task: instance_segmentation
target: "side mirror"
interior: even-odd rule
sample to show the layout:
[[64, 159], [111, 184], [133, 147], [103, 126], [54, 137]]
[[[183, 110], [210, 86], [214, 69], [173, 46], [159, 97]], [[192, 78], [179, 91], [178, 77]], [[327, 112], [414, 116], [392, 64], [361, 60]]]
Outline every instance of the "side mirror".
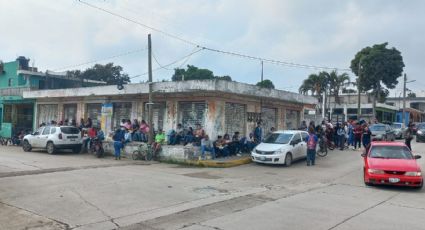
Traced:
[[366, 157], [368, 155], [366, 153], [362, 153], [361, 155], [362, 157]]
[[419, 155], [414, 155], [414, 159], [420, 159], [422, 157]]

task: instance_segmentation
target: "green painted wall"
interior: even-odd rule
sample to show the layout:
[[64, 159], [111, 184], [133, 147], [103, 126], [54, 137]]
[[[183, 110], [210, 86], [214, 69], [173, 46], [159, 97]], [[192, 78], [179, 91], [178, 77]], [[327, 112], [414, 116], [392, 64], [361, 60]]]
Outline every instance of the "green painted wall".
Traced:
[[19, 85], [19, 79], [17, 75], [18, 62], [16, 61], [12, 62], [4, 63], [4, 72], [2, 73], [0, 73], [0, 88], [9, 88], [8, 83], [9, 83], [9, 79], [12, 79], [12, 87], [18, 87]]

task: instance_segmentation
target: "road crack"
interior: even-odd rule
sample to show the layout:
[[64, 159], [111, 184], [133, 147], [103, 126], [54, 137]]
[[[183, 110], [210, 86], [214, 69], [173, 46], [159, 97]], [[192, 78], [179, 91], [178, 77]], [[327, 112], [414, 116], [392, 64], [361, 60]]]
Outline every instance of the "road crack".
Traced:
[[108, 220], [112, 223], [117, 227], [119, 228], [120, 226], [115, 222], [113, 217], [109, 215], [103, 210], [94, 204], [83, 197], [79, 192], [75, 191], [72, 191], [77, 195], [78, 195], [81, 200], [88, 205], [94, 208], [99, 211], [103, 215], [108, 218]]
[[63, 226], [64, 228], [64, 230], [69, 230], [73, 229], [68, 224], [52, 218], [38, 214], [33, 211], [23, 208], [13, 205], [0, 201], [0, 204], [13, 208], [21, 210], [32, 214], [40, 217], [45, 218], [53, 222], [55, 222]]
[[366, 212], [383, 204], [392, 199], [400, 194], [401, 193], [396, 193], [396, 194], [391, 196], [384, 200], [378, 203], [363, 210], [347, 218], [340, 222], [328, 229], [329, 230], [335, 229], [337, 227], [358, 216]]

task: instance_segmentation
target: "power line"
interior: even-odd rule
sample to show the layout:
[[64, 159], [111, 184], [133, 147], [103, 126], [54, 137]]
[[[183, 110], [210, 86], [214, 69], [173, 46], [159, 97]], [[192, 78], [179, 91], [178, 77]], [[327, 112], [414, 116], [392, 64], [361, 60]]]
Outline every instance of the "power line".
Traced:
[[[171, 66], [181, 61], [186, 59], [186, 60], [193, 55], [203, 50], [204, 50], [204, 48], [200, 48], [195, 51], [193, 51], [190, 53], [172, 62], [165, 65], [160, 65], [158, 62], [158, 64], [160, 67], [153, 69], [152, 72], [158, 71], [158, 70], [162, 69], [173, 70], [171, 69], [167, 69], [167, 67]], [[142, 76], [146, 75], [150, 72], [147, 72], [140, 74], [130, 77], [130, 79], [136, 78]]]
[[106, 13], [122, 19], [136, 24], [143, 27], [147, 28], [175, 39], [180, 41], [191, 45], [197, 46], [199, 45], [195, 43], [177, 36], [172, 34], [150, 26], [137, 21], [121, 15], [103, 8], [97, 6], [81, 0], [79, 0], [79, 2], [85, 5], [98, 10], [102, 11]]
[[167, 70], [173, 70], [171, 69], [166, 68], [168, 67], [163, 67], [159, 62], [156, 57], [153, 51], [152, 52], [152, 56], [157, 64], [158, 64], [158, 66]]
[[81, 66], [90, 64], [95, 63], [106, 60], [113, 59], [119, 57], [125, 56], [136, 53], [141, 52], [147, 50], [146, 46], [145, 48], [129, 51], [111, 56], [99, 59], [89, 61], [78, 64], [71, 65], [58, 68], [57, 68], [52, 71], [56, 71], [73, 68]]
[[213, 52], [230, 55], [233, 56], [252, 60], [256, 60], [265, 62], [277, 65], [280, 65], [289, 67], [320, 70], [324, 69], [329, 70], [352, 71], [347, 68], [340, 68], [324, 66], [309, 65], [283, 61], [260, 57], [248, 55], [240, 53], [211, 48], [203, 46], [191, 41], [178, 36], [159, 29], [153, 27], [140, 22], [103, 8], [89, 3], [82, 0], [79, 0], [79, 2], [87, 6], [103, 12], [122, 19], [124, 20], [149, 29], [157, 32], [169, 37], [180, 41], [187, 44]]

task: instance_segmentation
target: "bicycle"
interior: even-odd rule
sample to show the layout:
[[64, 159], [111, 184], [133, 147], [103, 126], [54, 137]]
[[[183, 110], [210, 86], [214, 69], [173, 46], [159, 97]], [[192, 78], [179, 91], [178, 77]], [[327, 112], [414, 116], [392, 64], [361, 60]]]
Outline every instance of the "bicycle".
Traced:
[[143, 160], [147, 161], [156, 160], [157, 158], [158, 153], [161, 151], [161, 147], [158, 151], [154, 151], [151, 144], [143, 143], [138, 146], [138, 150], [133, 151], [132, 158], [134, 160]]

